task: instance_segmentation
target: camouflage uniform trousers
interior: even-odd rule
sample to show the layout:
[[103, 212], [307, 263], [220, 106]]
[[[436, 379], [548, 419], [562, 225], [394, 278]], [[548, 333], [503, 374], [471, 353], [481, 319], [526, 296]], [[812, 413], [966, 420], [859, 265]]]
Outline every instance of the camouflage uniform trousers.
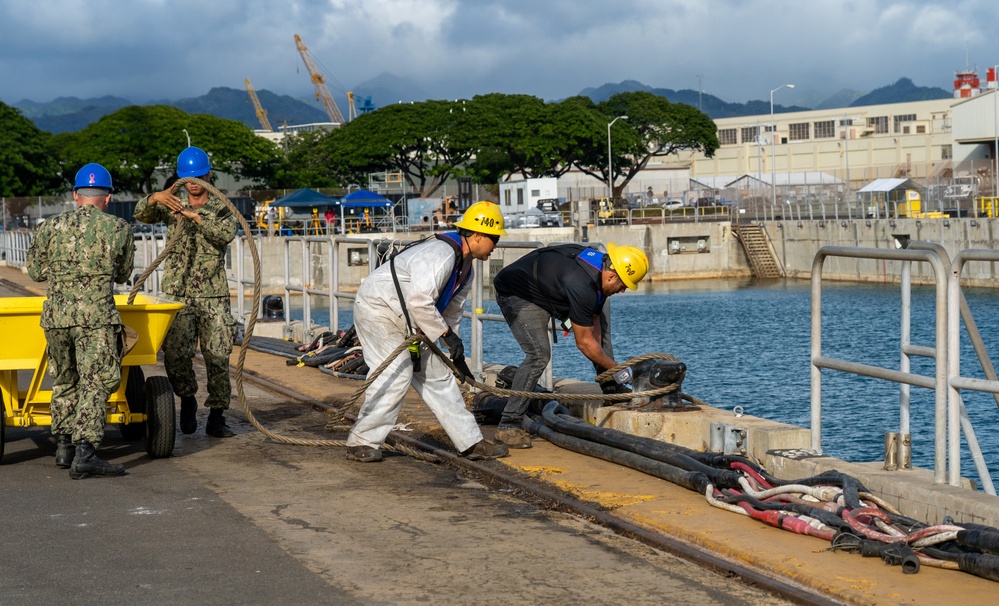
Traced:
[[185, 307], [179, 311], [170, 328], [162, 346], [167, 374], [175, 393], [179, 396], [194, 396], [199, 388], [193, 367], [193, 359], [199, 343], [206, 367], [208, 397], [204, 406], [211, 408], [228, 409], [231, 395], [231, 383], [229, 373], [229, 357], [232, 351], [236, 332], [236, 321], [231, 314], [229, 298], [225, 297], [184, 298]]
[[51, 430], [54, 435], [71, 434], [73, 442], [86, 441], [97, 447], [102, 440], [106, 423], [106, 408], [109, 397], [119, 388], [121, 378], [122, 330], [119, 325], [96, 327], [45, 328], [49, 361], [49, 373], [53, 378], [51, 404]]

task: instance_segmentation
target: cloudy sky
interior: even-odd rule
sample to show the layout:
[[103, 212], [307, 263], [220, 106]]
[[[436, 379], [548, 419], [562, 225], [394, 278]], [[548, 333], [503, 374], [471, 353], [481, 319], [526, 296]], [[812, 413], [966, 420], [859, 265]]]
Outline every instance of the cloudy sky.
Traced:
[[385, 72], [411, 80], [433, 98], [464, 98], [490, 92], [530, 94], [553, 101], [605, 83], [634, 79], [652, 87], [701, 90], [730, 102], [769, 98], [770, 89], [791, 81], [798, 89], [781, 91], [779, 103], [794, 103], [797, 95], [830, 94], [842, 88], [867, 91], [908, 76], [919, 86], [951, 87], [955, 69], [978, 68], [984, 81], [986, 67], [999, 62], [999, 3], [994, 0], [901, 1], [857, 0], [3, 0], [0, 4], [0, 101], [12, 104], [26, 98], [41, 103], [62, 96], [93, 97], [112, 94], [135, 102], [200, 96], [216, 85], [240, 89], [248, 77], [256, 89], [303, 98], [315, 93], [293, 39], [299, 33], [336, 96]]

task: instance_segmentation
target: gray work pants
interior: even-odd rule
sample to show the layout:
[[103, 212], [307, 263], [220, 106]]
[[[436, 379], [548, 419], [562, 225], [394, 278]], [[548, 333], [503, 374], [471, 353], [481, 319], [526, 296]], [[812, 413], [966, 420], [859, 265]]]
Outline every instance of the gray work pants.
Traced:
[[[524, 359], [515, 372], [511, 387], [515, 391], [532, 391], [543, 373], [551, 358], [551, 347], [548, 334], [552, 314], [539, 306], [515, 296], [497, 295], [496, 300], [504, 318], [525, 355]], [[519, 428], [529, 405], [529, 399], [522, 397], [510, 397], [505, 406], [498, 429]]]
[[[497, 295], [496, 301], [506, 322], [525, 355], [524, 360], [515, 373], [510, 389], [514, 391], [532, 391], [541, 377], [551, 358], [551, 346], [548, 335], [551, 325], [551, 314], [539, 306], [515, 296]], [[510, 397], [505, 405], [498, 429], [520, 428], [530, 400], [523, 397]], [[609, 356], [614, 357], [610, 333], [610, 322], [607, 303], [600, 313], [601, 343], [604, 350]], [[594, 364], [595, 371], [599, 374], [605, 370]]]

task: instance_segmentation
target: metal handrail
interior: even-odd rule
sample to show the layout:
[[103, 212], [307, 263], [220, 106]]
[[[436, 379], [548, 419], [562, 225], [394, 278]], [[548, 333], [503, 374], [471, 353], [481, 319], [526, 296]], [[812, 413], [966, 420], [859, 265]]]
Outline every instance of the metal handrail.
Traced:
[[25, 231], [20, 231], [0, 230], [0, 251], [2, 251], [2, 257], [1, 261], [5, 262], [7, 266], [21, 268], [25, 267], [27, 254], [32, 238], [33, 232]]
[[[944, 262], [936, 250], [903, 250], [832, 246], [821, 247], [814, 258], [811, 275], [811, 448], [821, 455], [821, 369], [824, 368], [929, 388], [935, 390], [934, 479], [935, 483], [944, 483], [947, 469], [947, 397], [948, 391], [947, 362], [948, 340], [947, 336], [948, 278]], [[931, 264], [936, 278], [936, 323], [934, 355], [936, 374], [932, 377], [910, 373], [908, 368], [894, 370], [822, 356], [821, 315], [821, 273], [826, 257], [839, 257], [927, 262]], [[901, 416], [908, 422], [906, 410]], [[903, 312], [903, 318], [909, 312], [907, 307]], [[903, 298], [903, 308], [908, 300]]]
[[[960, 277], [965, 263], [970, 260], [992, 262], [999, 261], [999, 251], [988, 249], [967, 249], [957, 254], [951, 264], [948, 294], [949, 303], [948, 312], [948, 432], [950, 464], [948, 482], [955, 485], [960, 481], [960, 430], [963, 430], [985, 492], [995, 496], [996, 492], [959, 390], [964, 389], [993, 393], [998, 406], [999, 404], [999, 380], [960, 285]], [[967, 332], [978, 357], [987, 380], [962, 377], [960, 373], [960, 321], [963, 317]]]
[[[312, 287], [312, 245], [319, 245], [320, 249], [328, 246], [335, 249], [334, 238], [329, 236], [288, 236], [284, 242], [284, 303], [285, 309], [290, 309], [290, 298], [292, 292], [298, 292], [302, 294], [303, 317], [303, 340], [307, 341], [314, 336], [314, 330], [311, 319], [312, 295], [328, 297], [328, 309], [331, 326], [336, 322], [334, 313], [335, 301], [333, 294], [334, 274], [333, 263], [325, 263], [327, 289]], [[301, 286], [295, 286], [291, 284], [291, 249], [292, 243], [299, 243], [301, 252]], [[292, 336], [291, 315], [285, 313], [285, 336]]]

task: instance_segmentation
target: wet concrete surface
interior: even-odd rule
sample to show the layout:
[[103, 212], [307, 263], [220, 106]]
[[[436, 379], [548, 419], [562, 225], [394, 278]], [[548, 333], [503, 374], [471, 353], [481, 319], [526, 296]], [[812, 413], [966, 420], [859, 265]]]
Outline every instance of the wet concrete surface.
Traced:
[[[0, 545], [0, 605], [52, 603], [207, 604], [536, 604], [661, 604], [784, 604], [763, 592], [627, 538], [578, 517], [555, 511], [512, 490], [491, 488], [470, 472], [389, 453], [381, 464], [347, 462], [342, 449], [282, 444], [268, 439], [248, 422], [235, 398], [226, 417], [238, 436], [226, 440], [205, 436], [206, 409], [200, 409], [198, 433], [177, 436], [173, 457], [153, 460], [146, 455], [141, 443], [128, 442], [110, 425], [98, 454], [127, 468], [123, 477], [73, 481], [54, 465], [55, 446], [47, 427], [6, 428], [5, 454], [0, 465], [0, 521], [6, 529]], [[326, 432], [327, 413], [246, 383], [246, 402], [260, 422], [280, 435], [324, 440], [337, 437]], [[356, 381], [335, 387], [314, 369], [286, 368], [284, 360], [256, 353], [247, 365], [280, 376], [319, 398], [354, 389]], [[418, 427], [427, 410], [411, 401], [409, 421]], [[166, 374], [160, 365], [143, 368], [147, 377]], [[194, 366], [203, 379], [203, 366]]]
[[[221, 440], [203, 435], [206, 411], [201, 410], [199, 433], [178, 436], [173, 458], [150, 460], [139, 444], [124, 442], [110, 426], [100, 456], [127, 466], [126, 477], [74, 481], [53, 465], [54, 445], [46, 428], [8, 428], [5, 454], [0, 471], [4, 487], [0, 503], [0, 517], [9, 531], [0, 545], [0, 604], [77, 603], [383, 604], [426, 603], [527, 604], [628, 603], [749, 604], [775, 603], [767, 595], [576, 518], [523, 500], [508, 491], [495, 490], [455, 469], [390, 454], [382, 464], [346, 462], [341, 449], [278, 444], [257, 433], [238, 411], [228, 413], [236, 438]], [[327, 439], [325, 414], [249, 386], [246, 395], [260, 422], [283, 435]]]
[[[587, 603], [782, 604], [774, 596], [614, 533], [582, 517], [559, 512], [524, 491], [500, 487], [475, 473], [391, 454], [380, 465], [346, 462], [342, 449], [279, 444], [253, 429], [234, 398], [229, 417], [238, 437], [223, 441], [203, 436], [205, 410], [200, 411], [199, 434], [178, 437], [174, 457], [150, 461], [138, 446], [123, 443], [111, 427], [103, 451], [130, 468], [126, 477], [74, 482], [50, 463], [54, 447], [44, 429], [8, 430], [8, 455], [0, 466], [0, 517], [7, 528], [26, 528], [24, 539], [0, 543], [0, 562], [29, 562], [15, 570], [0, 565], [0, 587], [17, 587], [17, 602], [0, 593], [0, 604], [35, 603], [60, 593], [48, 587], [58, 577], [76, 579], [61, 586], [65, 592], [87, 582], [88, 597], [150, 603], [401, 603], [564, 604]], [[997, 585], [961, 572], [926, 568], [911, 577], [874, 559], [829, 551], [827, 542], [781, 531], [707, 505], [704, 498], [656, 478], [566, 451], [538, 439], [533, 448], [487, 464], [501, 473], [514, 473], [547, 489], [558, 490], [618, 518], [843, 603], [882, 604], [990, 603]], [[250, 351], [245, 361], [246, 376], [301, 394], [301, 398], [282, 396], [245, 381], [248, 407], [264, 426], [283, 436], [326, 440], [345, 436], [325, 432], [328, 415], [301, 402], [340, 403], [356, 389], [358, 382], [333, 378], [314, 369], [286, 366], [284, 359]], [[106, 520], [101, 532], [73, 544], [91, 553], [86, 576], [59, 542], [67, 531], [52, 520], [77, 519], [87, 515]], [[401, 419], [414, 434], [445, 441], [427, 408], [411, 393]], [[147, 376], [164, 373], [159, 366], [145, 370]]]

